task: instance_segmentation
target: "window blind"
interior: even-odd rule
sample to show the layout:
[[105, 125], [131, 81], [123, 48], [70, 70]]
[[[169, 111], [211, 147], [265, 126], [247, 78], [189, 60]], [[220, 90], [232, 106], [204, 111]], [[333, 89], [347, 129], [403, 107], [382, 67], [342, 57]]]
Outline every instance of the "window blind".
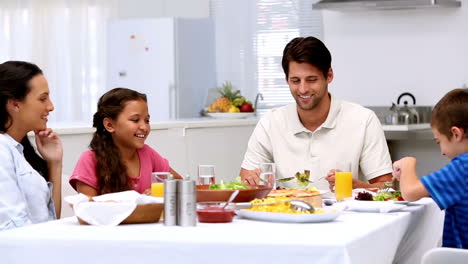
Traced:
[[[258, 102], [258, 111], [287, 104], [294, 101], [290, 93], [281, 65], [282, 54], [285, 46], [291, 39], [301, 36], [314, 36], [322, 40], [323, 32], [322, 18], [320, 11], [312, 10], [312, 4], [315, 0], [261, 0], [251, 1], [211, 0], [211, 15], [215, 22], [216, 45], [218, 78], [218, 83], [227, 79], [232, 81], [234, 86], [238, 85], [243, 94], [255, 98], [256, 93], [262, 93], [263, 99]], [[237, 14], [241, 19], [231, 14]], [[227, 45], [221, 43], [232, 43]]]

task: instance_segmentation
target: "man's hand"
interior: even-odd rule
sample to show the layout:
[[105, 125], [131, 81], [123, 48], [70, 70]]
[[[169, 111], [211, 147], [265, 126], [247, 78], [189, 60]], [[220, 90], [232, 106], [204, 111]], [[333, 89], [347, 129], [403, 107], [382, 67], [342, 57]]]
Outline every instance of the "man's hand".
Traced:
[[240, 174], [242, 182], [248, 185], [260, 185], [260, 176], [259, 178], [260, 173], [260, 169], [251, 170], [247, 170], [242, 168]]
[[329, 171], [325, 179], [326, 180], [328, 181], [329, 185], [329, 187], [330, 191], [334, 192], [335, 182], [335, 172], [340, 170], [337, 170], [333, 169]]

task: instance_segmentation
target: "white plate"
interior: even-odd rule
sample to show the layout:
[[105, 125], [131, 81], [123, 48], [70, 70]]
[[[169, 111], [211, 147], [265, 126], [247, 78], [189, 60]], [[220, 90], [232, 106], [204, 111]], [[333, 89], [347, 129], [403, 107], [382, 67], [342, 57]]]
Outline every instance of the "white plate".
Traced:
[[315, 214], [294, 214], [278, 213], [264, 212], [245, 210], [246, 209], [236, 211], [237, 215], [243, 218], [262, 221], [276, 222], [299, 223], [329, 222], [335, 220], [341, 213], [341, 211], [334, 208], [323, 208], [327, 213]]
[[206, 113], [206, 115], [214, 118], [221, 119], [238, 119], [245, 118], [251, 116], [252, 116], [256, 113], [252, 112], [244, 112], [242, 113]]
[[393, 201], [367, 201], [351, 200], [345, 202], [346, 208], [346, 210], [352, 211], [363, 212], [379, 212], [383, 213], [397, 211], [407, 207], [407, 205], [406, 204], [402, 204], [396, 203]]

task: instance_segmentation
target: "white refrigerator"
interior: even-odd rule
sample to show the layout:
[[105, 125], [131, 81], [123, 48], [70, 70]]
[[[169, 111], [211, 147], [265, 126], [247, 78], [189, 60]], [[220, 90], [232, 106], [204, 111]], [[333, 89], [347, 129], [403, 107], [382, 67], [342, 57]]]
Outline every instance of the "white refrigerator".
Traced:
[[208, 89], [216, 87], [214, 28], [211, 19], [152, 18], [150, 19], [136, 19], [114, 20], [109, 23], [108, 30], [108, 40], [107, 89], [122, 87], [133, 89], [146, 94], [148, 98], [148, 104], [152, 122], [181, 118], [199, 117], [200, 110], [204, 107]]

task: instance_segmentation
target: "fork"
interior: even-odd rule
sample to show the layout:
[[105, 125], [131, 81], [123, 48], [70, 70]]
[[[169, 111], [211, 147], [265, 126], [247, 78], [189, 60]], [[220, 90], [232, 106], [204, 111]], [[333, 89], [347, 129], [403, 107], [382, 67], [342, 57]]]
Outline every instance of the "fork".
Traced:
[[326, 177], [328, 176], [324, 176], [322, 177], [317, 179], [313, 181], [309, 180], [308, 181], [309, 183], [313, 183], [321, 180], [325, 178]]

